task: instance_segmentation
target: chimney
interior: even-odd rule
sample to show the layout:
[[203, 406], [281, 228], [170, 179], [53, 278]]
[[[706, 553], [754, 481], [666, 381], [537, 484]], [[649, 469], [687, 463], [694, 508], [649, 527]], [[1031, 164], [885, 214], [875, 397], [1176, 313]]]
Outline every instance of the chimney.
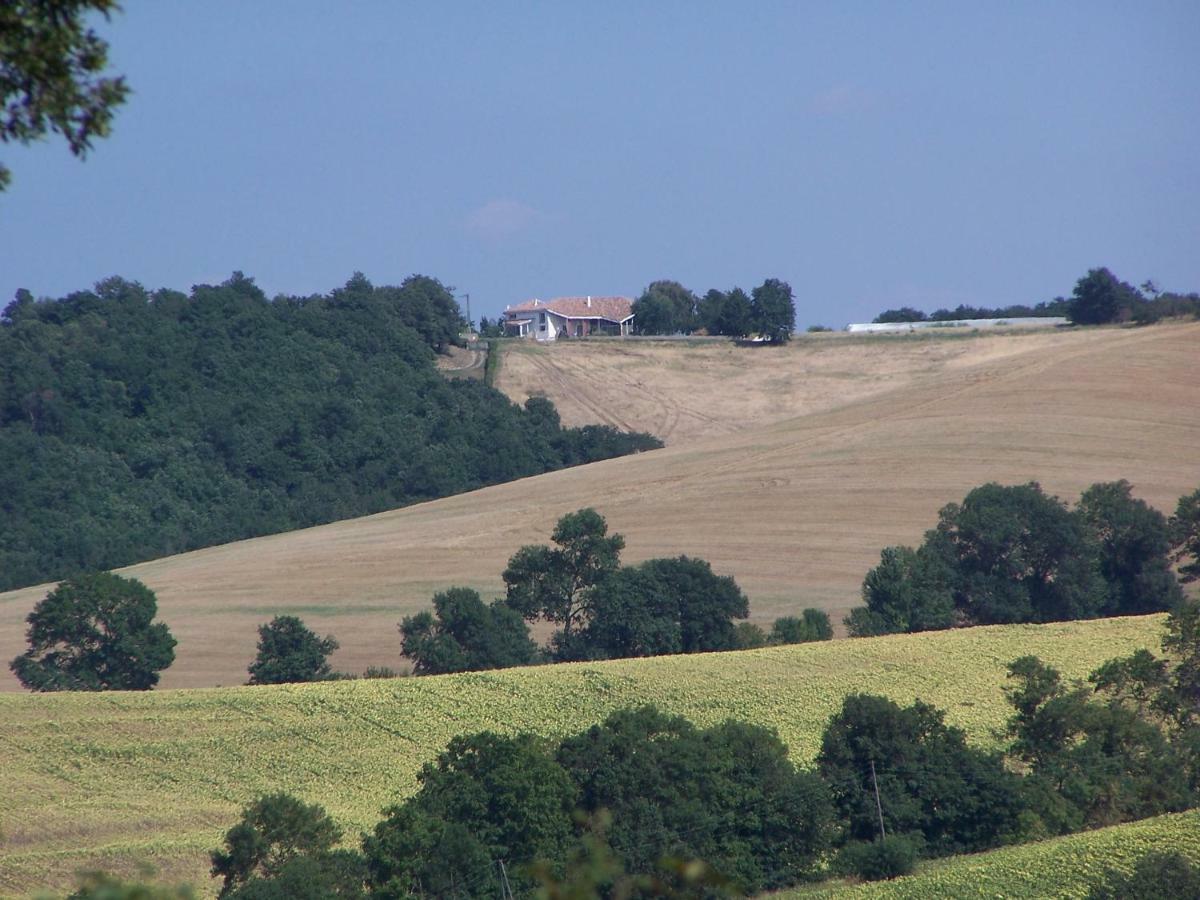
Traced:
[[539, 301], [536, 297], [533, 302], [533, 305], [536, 306], [539, 304]]
[[591, 309], [592, 303], [592, 299], [591, 295], [587, 295], [587, 307]]

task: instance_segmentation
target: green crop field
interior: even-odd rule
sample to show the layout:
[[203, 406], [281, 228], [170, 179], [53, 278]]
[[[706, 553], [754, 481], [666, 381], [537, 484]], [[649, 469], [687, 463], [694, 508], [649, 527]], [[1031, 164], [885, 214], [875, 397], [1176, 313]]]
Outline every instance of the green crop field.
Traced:
[[816, 900], [820, 898], [868, 898], [872, 900], [923, 900], [934, 897], [1040, 900], [1044, 898], [1085, 898], [1089, 890], [1110, 868], [1129, 873], [1140, 856], [1153, 851], [1178, 851], [1200, 865], [1200, 809], [1040, 842], [1001, 849], [985, 853], [927, 862], [917, 874], [889, 882], [784, 891], [772, 895], [773, 900]]
[[208, 889], [206, 856], [246, 803], [265, 791], [284, 790], [325, 806], [346, 829], [349, 841], [376, 822], [382, 808], [414, 791], [417, 772], [456, 734], [486, 729], [560, 736], [582, 729], [619, 707], [652, 702], [705, 726], [731, 717], [776, 727], [801, 765], [813, 760], [823, 725], [846, 693], [869, 690], [906, 702], [919, 697], [940, 707], [979, 744], [994, 745], [1008, 713], [1001, 694], [1006, 664], [1021, 654], [1036, 653], [1071, 677], [1084, 676], [1103, 660], [1141, 647], [1158, 648], [1161, 616], [1039, 626], [1015, 626], [834, 642], [733, 653], [567, 665], [449, 676], [270, 687], [98, 694], [0, 695], [0, 894], [15, 895], [71, 886], [74, 871], [87, 866], [129, 871], [148, 861], [170, 880], [186, 880]]

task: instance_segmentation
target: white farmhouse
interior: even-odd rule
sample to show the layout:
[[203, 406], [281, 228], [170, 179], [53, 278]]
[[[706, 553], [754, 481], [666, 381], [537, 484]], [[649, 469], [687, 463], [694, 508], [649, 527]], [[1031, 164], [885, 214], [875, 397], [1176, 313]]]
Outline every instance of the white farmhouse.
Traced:
[[633, 300], [626, 297], [587, 297], [562, 297], [545, 301], [534, 299], [505, 309], [503, 316], [503, 325], [506, 333], [522, 337], [532, 337], [539, 341], [553, 341], [561, 337], [584, 337], [597, 334], [621, 336], [629, 335], [633, 316]]

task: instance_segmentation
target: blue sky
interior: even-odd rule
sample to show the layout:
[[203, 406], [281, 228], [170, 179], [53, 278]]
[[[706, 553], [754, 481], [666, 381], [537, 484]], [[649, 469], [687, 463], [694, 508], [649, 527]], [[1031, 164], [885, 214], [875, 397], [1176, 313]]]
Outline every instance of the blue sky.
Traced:
[[811, 3], [584, 3], [204, 2], [126, 0], [124, 12], [98, 29], [111, 41], [113, 70], [126, 74], [133, 93], [107, 138], [80, 164], [57, 138], [28, 147], [0, 145], [14, 183], [0, 198], [0, 305], [22, 286], [41, 296], [60, 296], [113, 274], [180, 290], [243, 270], [271, 294], [328, 292], [359, 269], [379, 285], [420, 271], [470, 294], [475, 318], [536, 295], [637, 293], [655, 278], [675, 278], [698, 292], [785, 278], [796, 291], [799, 326], [868, 320], [885, 307], [1034, 302], [1067, 293], [1088, 268], [1104, 264], [1125, 280], [1200, 291], [1200, 2]]

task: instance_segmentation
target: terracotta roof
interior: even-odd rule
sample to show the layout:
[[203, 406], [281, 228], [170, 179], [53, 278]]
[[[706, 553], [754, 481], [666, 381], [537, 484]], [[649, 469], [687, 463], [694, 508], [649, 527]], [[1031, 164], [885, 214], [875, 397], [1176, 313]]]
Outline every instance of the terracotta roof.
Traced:
[[633, 299], [626, 297], [562, 297], [544, 301], [540, 300], [531, 300], [508, 308], [505, 312], [506, 319], [514, 315], [546, 310], [568, 318], [599, 318], [618, 323], [628, 319], [632, 314]]

